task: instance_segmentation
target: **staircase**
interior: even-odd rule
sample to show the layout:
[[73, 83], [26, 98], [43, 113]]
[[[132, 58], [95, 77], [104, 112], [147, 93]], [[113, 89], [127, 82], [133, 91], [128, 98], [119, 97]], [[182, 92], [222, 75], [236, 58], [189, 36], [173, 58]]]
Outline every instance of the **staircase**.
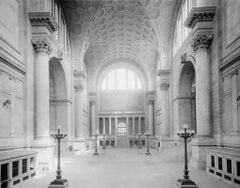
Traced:
[[129, 146], [128, 140], [126, 136], [118, 136], [117, 141], [117, 148], [128, 148]]

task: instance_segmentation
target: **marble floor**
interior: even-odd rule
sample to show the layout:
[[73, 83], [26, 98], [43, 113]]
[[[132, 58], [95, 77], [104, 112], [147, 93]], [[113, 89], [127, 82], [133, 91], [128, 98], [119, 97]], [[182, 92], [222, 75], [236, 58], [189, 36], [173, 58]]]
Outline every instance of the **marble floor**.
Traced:
[[[177, 179], [181, 178], [183, 173], [183, 163], [178, 151], [158, 152], [151, 150], [152, 156], [145, 156], [145, 149], [139, 150], [135, 148], [130, 149], [119, 149], [109, 148], [105, 150], [100, 150], [100, 156], [93, 156], [91, 151], [86, 153], [70, 152], [63, 153], [62, 165], [63, 177], [69, 180], [70, 188], [149, 188], [172, 188], [176, 187]], [[200, 188], [231, 188], [236, 186], [228, 184], [211, 176], [206, 174], [205, 171], [200, 171], [190, 168], [190, 178], [195, 181]], [[55, 178], [55, 171], [38, 173], [38, 175], [32, 179], [15, 186], [17, 188], [47, 188], [48, 184]]]

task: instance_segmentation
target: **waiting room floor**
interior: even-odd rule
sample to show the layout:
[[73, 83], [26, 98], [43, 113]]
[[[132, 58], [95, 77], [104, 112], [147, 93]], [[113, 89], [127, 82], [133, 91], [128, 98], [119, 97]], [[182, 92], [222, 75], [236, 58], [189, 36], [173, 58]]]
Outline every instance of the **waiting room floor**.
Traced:
[[[77, 153], [69, 152], [63, 154], [62, 165], [63, 177], [69, 180], [69, 188], [175, 188], [177, 180], [183, 176], [183, 164], [182, 160], [173, 160], [175, 151], [162, 152], [158, 152], [151, 150], [152, 156], [145, 156], [145, 149], [139, 150], [135, 148], [123, 149], [108, 148], [108, 149], [99, 151], [101, 155], [97, 156], [93, 156], [92, 150], [86, 153], [75, 152]], [[200, 188], [232, 188], [237, 186], [235, 186], [224, 182], [206, 174], [205, 171], [200, 171], [190, 168], [190, 178], [195, 181]], [[46, 188], [55, 177], [55, 171], [38, 173], [38, 175], [32, 179], [15, 186], [17, 188]], [[179, 156], [179, 152], [176, 156]]]

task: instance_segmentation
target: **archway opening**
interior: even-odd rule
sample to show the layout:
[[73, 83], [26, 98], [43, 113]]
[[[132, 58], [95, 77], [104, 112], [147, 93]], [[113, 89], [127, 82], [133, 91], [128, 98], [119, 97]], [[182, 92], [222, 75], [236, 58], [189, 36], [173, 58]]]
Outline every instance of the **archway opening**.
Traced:
[[49, 92], [50, 100], [50, 131], [53, 132], [57, 130], [57, 126], [61, 126], [61, 131], [66, 132], [68, 131], [68, 118], [69, 120], [68, 113], [68, 109], [67, 90], [67, 86], [65, 73], [61, 63], [58, 59], [54, 58], [52, 58], [49, 62], [49, 73], [50, 93]]
[[190, 127], [189, 128], [194, 130], [197, 131], [196, 126], [196, 96], [195, 77], [195, 70], [193, 64], [189, 61], [187, 61], [183, 66], [180, 75], [179, 83], [178, 88], [178, 118], [179, 120], [178, 125], [181, 126], [185, 124], [186, 124]]
[[[111, 135], [111, 137], [115, 142], [116, 147], [123, 147], [132, 146], [135, 139], [136, 135], [140, 133], [144, 134], [145, 130], [145, 92], [146, 80], [139, 69], [132, 64], [124, 63], [119, 63], [111, 64], [102, 71], [100, 75], [97, 83], [98, 87], [98, 104], [99, 124], [98, 131], [100, 135]], [[119, 127], [119, 125], [123, 125], [124, 123], [125, 127]]]

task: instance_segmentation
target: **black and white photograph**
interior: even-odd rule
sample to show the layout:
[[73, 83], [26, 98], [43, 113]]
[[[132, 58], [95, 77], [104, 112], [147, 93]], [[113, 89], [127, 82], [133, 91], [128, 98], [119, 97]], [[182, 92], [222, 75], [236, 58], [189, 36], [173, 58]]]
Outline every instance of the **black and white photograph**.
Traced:
[[240, 0], [0, 0], [0, 188], [240, 188]]

